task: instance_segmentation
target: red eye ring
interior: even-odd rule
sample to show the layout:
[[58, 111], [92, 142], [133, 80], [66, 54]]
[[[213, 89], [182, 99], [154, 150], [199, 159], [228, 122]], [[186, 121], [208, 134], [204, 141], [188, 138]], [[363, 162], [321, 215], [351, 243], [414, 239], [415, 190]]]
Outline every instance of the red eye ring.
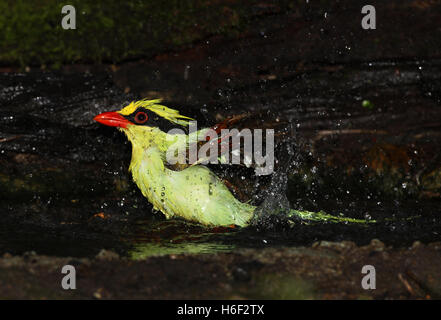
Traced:
[[140, 124], [144, 124], [146, 121], [147, 123], [148, 117], [146, 113], [141, 111], [136, 114], [134, 120], [135, 118], [136, 123]]

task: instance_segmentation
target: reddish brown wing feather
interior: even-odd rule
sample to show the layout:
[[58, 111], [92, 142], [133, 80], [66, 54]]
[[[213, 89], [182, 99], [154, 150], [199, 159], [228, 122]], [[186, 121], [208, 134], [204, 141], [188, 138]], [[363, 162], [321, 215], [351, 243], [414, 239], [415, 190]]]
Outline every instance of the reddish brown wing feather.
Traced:
[[213, 131], [214, 129], [218, 135], [220, 135], [222, 129], [231, 128], [232, 126], [233, 125], [239, 121], [246, 119], [250, 117], [250, 114], [248, 113], [246, 114], [244, 114], [231, 116], [225, 119], [224, 121], [217, 124], [212, 127]]
[[[224, 129], [236, 129], [240, 132], [243, 128], [262, 128], [260, 129], [271, 128], [275, 129], [278, 127], [283, 127], [287, 124], [281, 121], [276, 122], [269, 119], [267, 114], [263, 113], [258, 113], [254, 114], [248, 113], [230, 116], [221, 122], [215, 124], [212, 128], [220, 138], [215, 141], [210, 141], [210, 136], [204, 141], [198, 142], [197, 147], [198, 154], [201, 147], [207, 143], [218, 143], [218, 153], [210, 156], [210, 160], [219, 158], [221, 155], [225, 155], [228, 151], [230, 155], [229, 159], [233, 159], [230, 153], [234, 151], [231, 144], [232, 139], [232, 134], [221, 136], [221, 131]], [[177, 164], [169, 167], [170, 169], [180, 171], [191, 165], [188, 164], [189, 154], [187, 149], [187, 157], [186, 155], [187, 164]], [[277, 138], [285, 135], [281, 129], [279, 134], [277, 129], [274, 136]], [[240, 154], [243, 155], [243, 150], [240, 150]], [[229, 143], [221, 143], [225, 141]]]
[[[248, 118], [251, 114], [242, 114], [230, 116], [223, 121], [214, 125], [212, 128], [217, 134], [220, 138], [221, 136], [221, 131], [224, 129], [230, 128], [237, 123], [242, 120]], [[216, 140], [217, 141], [210, 142], [210, 137], [207, 137], [205, 141], [199, 141], [197, 144], [197, 150], [198, 154], [201, 147], [207, 143], [215, 143], [219, 144], [218, 153], [214, 155], [210, 155], [210, 160], [214, 158], [215, 159], [227, 152], [231, 152], [231, 138], [228, 144], [220, 143], [232, 135], [228, 135], [223, 137]], [[173, 170], [178, 171], [182, 170], [190, 166], [189, 161], [189, 149], [187, 149], [186, 164], [178, 163], [173, 165], [167, 164], [168, 168]]]

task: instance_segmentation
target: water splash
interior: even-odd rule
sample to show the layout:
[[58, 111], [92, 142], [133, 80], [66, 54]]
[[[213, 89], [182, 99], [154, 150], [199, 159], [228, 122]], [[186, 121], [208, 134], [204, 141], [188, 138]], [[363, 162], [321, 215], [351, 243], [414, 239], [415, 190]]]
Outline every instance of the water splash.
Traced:
[[[267, 192], [261, 205], [256, 208], [254, 217], [250, 224], [259, 229], [273, 229], [278, 226], [287, 226], [291, 228], [299, 223], [305, 224], [314, 223], [340, 223], [349, 224], [347, 223], [359, 224], [376, 223], [376, 221], [371, 219], [368, 220], [346, 217], [341, 214], [338, 216], [332, 215], [322, 211], [317, 212], [298, 210], [291, 208], [290, 203], [286, 194], [288, 189], [288, 174], [298, 162], [298, 155], [295, 151], [296, 140], [293, 134], [281, 144], [281, 148], [285, 155], [288, 155], [283, 162], [279, 160], [279, 169], [273, 175]], [[287, 130], [294, 132], [294, 127], [291, 122]]]

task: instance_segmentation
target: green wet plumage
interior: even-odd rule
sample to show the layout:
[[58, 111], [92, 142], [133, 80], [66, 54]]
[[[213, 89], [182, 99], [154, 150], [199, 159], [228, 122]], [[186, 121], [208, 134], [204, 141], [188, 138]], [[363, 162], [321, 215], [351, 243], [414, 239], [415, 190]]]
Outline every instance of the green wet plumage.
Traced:
[[[129, 124], [126, 128], [118, 128], [125, 133], [132, 144], [132, 157], [129, 169], [132, 173], [133, 179], [143, 194], [153, 205], [156, 210], [160, 210], [167, 218], [178, 217], [210, 226], [226, 226], [235, 225], [244, 227], [250, 224], [262, 212], [257, 207], [237, 200], [221, 180], [204, 165], [193, 165], [179, 171], [172, 170], [165, 165], [167, 151], [171, 145], [182, 144], [188, 145], [189, 141], [194, 141], [208, 129], [203, 129], [190, 135], [170, 135], [153, 126]], [[117, 113], [129, 116], [141, 107], [149, 110], [175, 124], [185, 126], [191, 118], [180, 115], [178, 111], [161, 105], [159, 100], [142, 100], [137, 102], [133, 102]], [[365, 223], [369, 221], [334, 216], [321, 212], [300, 211], [291, 209], [286, 212], [273, 212], [268, 214], [280, 214], [288, 218], [295, 218], [307, 221]]]
[[252, 217], [255, 207], [246, 203], [241, 202], [235, 198], [222, 181], [205, 166], [199, 165], [192, 166], [180, 171], [171, 170], [164, 165], [167, 147], [175, 140], [168, 141], [165, 133], [156, 128], [137, 126], [130, 126], [126, 129], [122, 129], [132, 143], [132, 157], [130, 168], [133, 178], [145, 197], [153, 204], [154, 208], [161, 211], [168, 218], [177, 216], [206, 225], [215, 225], [224, 226], [231, 225], [246, 226]]

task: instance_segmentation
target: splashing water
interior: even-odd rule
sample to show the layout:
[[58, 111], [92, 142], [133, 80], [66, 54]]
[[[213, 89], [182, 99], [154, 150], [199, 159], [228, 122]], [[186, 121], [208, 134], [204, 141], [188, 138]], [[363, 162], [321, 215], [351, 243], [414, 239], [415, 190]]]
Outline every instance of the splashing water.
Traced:
[[[273, 175], [268, 190], [270, 190], [264, 197], [263, 203], [257, 208], [251, 225], [256, 227], [265, 229], [269, 228], [271, 229], [278, 225], [288, 225], [292, 228], [296, 223], [309, 224], [314, 222], [333, 223], [354, 223], [359, 224], [376, 223], [376, 220], [366, 220], [347, 217], [342, 215], [338, 216], [330, 215], [323, 211], [316, 212], [299, 210], [291, 208], [286, 193], [288, 189], [288, 174], [294, 166], [295, 162], [296, 153], [294, 148], [295, 144], [295, 135], [291, 135], [287, 140], [282, 143], [281, 150], [286, 150], [287, 158], [280, 166], [278, 170]], [[294, 127], [291, 122], [287, 129], [288, 130], [294, 131]]]

